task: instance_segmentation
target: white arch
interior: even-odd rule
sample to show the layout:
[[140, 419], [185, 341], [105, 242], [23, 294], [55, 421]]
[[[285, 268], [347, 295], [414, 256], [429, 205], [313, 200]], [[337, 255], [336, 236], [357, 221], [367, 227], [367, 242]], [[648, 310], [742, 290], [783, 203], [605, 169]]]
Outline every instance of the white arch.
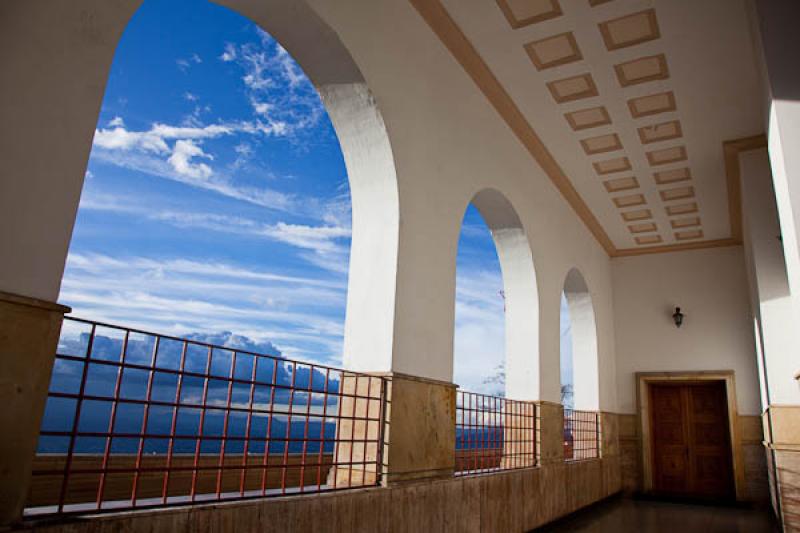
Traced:
[[391, 146], [381, 113], [359, 69], [335, 32], [302, 0], [213, 0], [219, 4], [233, 9], [252, 20], [276, 39], [295, 59], [317, 88], [336, 131], [344, 157], [351, 189], [352, 213], [352, 232], [344, 345], [344, 363], [347, 368], [364, 371], [392, 371], [392, 356], [399, 229], [399, 207], [397, 178]]
[[[5, 76], [0, 77], [0, 114], [19, 127], [8, 129], [0, 140], [0, 156], [7, 174], [0, 196], [0, 226], [16, 229], [0, 235], [8, 261], [0, 262], [0, 290], [55, 302], [58, 295], [96, 124], [112, 61], [125, 28], [143, 0], [73, 0], [69, 2], [30, 2], [26, 0], [7, 0], [0, 5], [0, 50]], [[393, 155], [382, 116], [354, 60], [335, 33], [304, 0], [220, 0], [215, 2], [238, 12], [269, 32], [291, 53], [319, 91], [338, 136], [351, 186], [353, 228], [345, 339], [345, 364], [357, 369], [386, 370], [391, 368], [399, 223], [398, 190]], [[48, 157], [41, 158], [42, 147], [48, 148]]]
[[520, 219], [514, 207], [502, 193], [494, 189], [484, 189], [476, 194], [471, 202], [479, 211], [491, 232], [497, 252], [501, 268], [505, 298], [506, 376], [506, 397], [518, 400], [539, 400], [539, 310], [537, 280], [529, 241]]
[[571, 322], [573, 375], [573, 396], [575, 409], [584, 410], [599, 410], [599, 385], [598, 346], [595, 314], [591, 294], [583, 276], [577, 268], [572, 268], [567, 274], [564, 284], [564, 293], [567, 303]]

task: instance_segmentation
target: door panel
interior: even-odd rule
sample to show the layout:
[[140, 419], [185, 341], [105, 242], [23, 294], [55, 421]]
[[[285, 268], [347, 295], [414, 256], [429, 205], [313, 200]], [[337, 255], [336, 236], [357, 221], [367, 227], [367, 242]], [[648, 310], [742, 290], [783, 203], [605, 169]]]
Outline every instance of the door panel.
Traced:
[[652, 385], [651, 394], [651, 406], [653, 420], [657, 420], [658, 424], [652, 424], [654, 448], [654, 482], [656, 487], [665, 492], [683, 492], [688, 490], [688, 464], [687, 460], [688, 440], [687, 429], [684, 421], [685, 417], [685, 409], [682, 391], [679, 387]]
[[725, 499], [734, 496], [731, 453], [728, 426], [727, 400], [724, 382], [675, 382], [655, 383], [650, 385], [650, 403], [651, 409], [653, 485], [654, 492], [672, 495], [705, 498]]

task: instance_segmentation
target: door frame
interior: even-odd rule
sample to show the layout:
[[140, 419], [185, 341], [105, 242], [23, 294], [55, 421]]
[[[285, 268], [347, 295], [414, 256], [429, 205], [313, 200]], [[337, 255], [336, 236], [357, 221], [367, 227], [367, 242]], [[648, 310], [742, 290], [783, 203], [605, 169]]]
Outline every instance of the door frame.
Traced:
[[736, 501], [742, 501], [746, 499], [746, 483], [739, 425], [739, 419], [736, 398], [734, 370], [724, 370], [720, 371], [668, 372], [636, 372], [637, 402], [637, 411], [640, 429], [643, 479], [643, 492], [648, 493], [653, 491], [652, 432], [650, 425], [650, 385], [678, 381], [690, 382], [719, 381], [724, 382], [726, 392], [731, 454], [734, 478]]

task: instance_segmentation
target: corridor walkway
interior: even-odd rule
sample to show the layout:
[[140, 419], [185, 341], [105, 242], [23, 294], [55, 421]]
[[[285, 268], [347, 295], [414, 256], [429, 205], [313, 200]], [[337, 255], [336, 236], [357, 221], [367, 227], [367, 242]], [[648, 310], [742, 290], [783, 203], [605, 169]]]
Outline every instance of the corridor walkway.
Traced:
[[729, 507], [721, 507], [635, 500], [619, 498], [615, 498], [559, 522], [536, 530], [540, 532], [645, 533], [746, 533], [778, 532], [779, 528], [767, 511]]

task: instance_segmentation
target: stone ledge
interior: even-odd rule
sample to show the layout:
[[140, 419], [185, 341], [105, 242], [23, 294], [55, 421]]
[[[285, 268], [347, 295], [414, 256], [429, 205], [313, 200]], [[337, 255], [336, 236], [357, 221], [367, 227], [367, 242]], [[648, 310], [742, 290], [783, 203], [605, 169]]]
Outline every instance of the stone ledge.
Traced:
[[71, 312], [72, 308], [57, 303], [30, 297], [0, 291], [0, 301], [17, 305], [42, 309], [48, 311], [53, 311], [65, 314]]
[[387, 487], [375, 487], [314, 494], [205, 504], [80, 517], [57, 523], [40, 521], [23, 524], [21, 531], [45, 533], [117, 533], [121, 531], [147, 531], [154, 533], [253, 531], [268, 529], [279, 531], [316, 532], [380, 531], [388, 533], [411, 531], [491, 532], [526, 531], [536, 528], [620, 491], [619, 461], [598, 459], [582, 462], [425, 481]]

